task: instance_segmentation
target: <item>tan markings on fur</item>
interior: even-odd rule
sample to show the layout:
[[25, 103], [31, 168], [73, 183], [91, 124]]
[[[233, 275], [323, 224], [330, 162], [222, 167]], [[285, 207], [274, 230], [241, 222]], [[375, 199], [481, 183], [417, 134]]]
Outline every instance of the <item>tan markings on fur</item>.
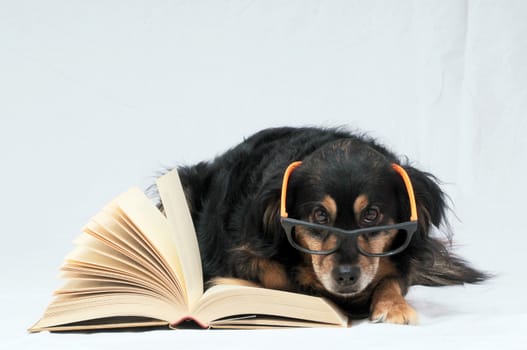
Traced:
[[[386, 258], [373, 257], [369, 257], [359, 254], [357, 263], [361, 271], [360, 277], [357, 283], [357, 292], [351, 294], [358, 295], [369, 287], [377, 284], [385, 278], [397, 276], [397, 270], [392, 261]], [[312, 255], [311, 260], [314, 272], [320, 281], [328, 291], [332, 292], [335, 287], [331, 272], [338, 264], [334, 259], [334, 255], [323, 256], [316, 255]]]
[[398, 275], [398, 271], [392, 260], [385, 258], [381, 259], [380, 260], [375, 278], [372, 282], [376, 284], [377, 283], [382, 280], [387, 278], [390, 277], [390, 278], [395, 277]]
[[[331, 250], [336, 244], [336, 236], [330, 234], [328, 238], [322, 240], [312, 235], [310, 230], [305, 228], [301, 226], [297, 226], [295, 229], [296, 234], [295, 238], [298, 243], [304, 247], [308, 249], [315, 250]], [[324, 206], [328, 213], [332, 222], [335, 221], [337, 214], [337, 206], [335, 201], [330, 195], [326, 195], [320, 203]]]
[[297, 282], [302, 286], [307, 287], [311, 287], [315, 289], [324, 289], [322, 285], [315, 274], [312, 268], [307, 266], [303, 266], [298, 269], [298, 272], [296, 276]]
[[380, 262], [381, 259], [378, 257], [370, 257], [360, 254], [358, 256], [358, 264], [361, 272], [359, 280], [357, 281], [358, 285], [358, 292], [360, 292], [367, 288], [372, 282], [377, 275]]
[[334, 254], [329, 255], [311, 255], [312, 265], [315, 274], [327, 291], [333, 292], [335, 287], [333, 284], [334, 282], [331, 273], [333, 269], [337, 264], [334, 259]]
[[[312, 267], [311, 276], [307, 275], [311, 278], [315, 278], [319, 281], [318, 285], [330, 292], [338, 294], [337, 289], [338, 289], [332, 276], [332, 271], [338, 264], [335, 260], [335, 254], [324, 255], [310, 254], [306, 254], [305, 259]], [[327, 238], [324, 242], [312, 237], [309, 233], [310, 231], [301, 227], [296, 227], [297, 235], [297, 239], [300, 244], [305, 247], [314, 250], [325, 250], [333, 247], [336, 241], [336, 237], [333, 235]], [[313, 280], [304, 281], [305, 285], [313, 285]], [[371, 273], [373, 276], [374, 272]]]
[[291, 290], [291, 285], [288, 277], [283, 266], [277, 262], [267, 259], [259, 259], [257, 264], [258, 266], [258, 278], [262, 285], [266, 288], [285, 290]]
[[396, 278], [386, 278], [380, 282], [374, 291], [373, 294], [370, 319], [374, 322], [383, 322], [399, 324], [418, 324], [418, 316], [416, 312], [406, 301], [402, 295], [402, 293], [400, 285]]
[[229, 250], [230, 252], [247, 254], [248, 255], [255, 256], [256, 254], [256, 252], [254, 251], [249, 243], [247, 243], [240, 246], [232, 248]]
[[358, 219], [358, 216], [359, 218], [361, 212], [368, 206], [369, 202], [369, 200], [367, 196], [363, 194], [361, 195], [359, 195], [355, 200], [353, 206], [354, 212]]
[[[360, 285], [361, 289], [365, 289], [369, 285], [373, 285], [386, 276], [392, 276], [396, 274], [396, 270], [391, 261], [386, 258], [370, 257], [360, 254], [359, 256], [358, 263], [361, 270]], [[388, 230], [390, 231], [382, 232], [373, 240], [368, 241], [360, 236], [358, 239], [358, 244], [363, 250], [375, 253], [379, 253], [383, 251], [390, 245], [397, 233], [397, 230]]]
[[[379, 285], [380, 281], [390, 278], [397, 278], [398, 274], [399, 274], [397, 269], [392, 260], [387, 258], [380, 258], [378, 264], [375, 275], [370, 284], [373, 286]], [[401, 293], [405, 294], [406, 290]]]
[[211, 280], [207, 283], [211, 286], [221, 284], [234, 285], [243, 286], [256, 287], [260, 287], [262, 286], [254, 282], [248, 281], [243, 279], [233, 278], [222, 277], [218, 277]]
[[[336, 265], [334, 261], [334, 255], [326, 255], [306, 254], [305, 257], [306, 263], [311, 264], [315, 277], [323, 284], [326, 289], [331, 291], [331, 282], [332, 284], [331, 271]], [[296, 241], [303, 247], [313, 250], [323, 250], [331, 248], [336, 243], [336, 237], [332, 235], [324, 241], [313, 237], [308, 229], [306, 229], [300, 226], [295, 227], [296, 233]], [[306, 283], [306, 285], [312, 285], [312, 281], [311, 283]]]
[[305, 228], [301, 226], [295, 226], [295, 241], [305, 248], [318, 251], [323, 250], [330, 250], [335, 247], [337, 240], [336, 236], [330, 233], [326, 239], [322, 240], [318, 238], [313, 236], [310, 230]]
[[321, 203], [325, 208], [328, 212], [330, 216], [332, 222], [334, 222], [337, 216], [337, 205], [335, 201], [331, 196], [327, 195], [322, 199]]
[[239, 273], [241, 272], [245, 278], [252, 280], [256, 280], [264, 287], [273, 289], [290, 290], [292, 287], [284, 267], [279, 263], [266, 258], [262, 258], [256, 251], [254, 251], [250, 244], [248, 243], [231, 249], [230, 253], [238, 256], [241, 260], [245, 261], [240, 267]]
[[[397, 234], [398, 231], [395, 229], [392, 230], [382, 231], [375, 236], [369, 239], [359, 236], [358, 240], [358, 244], [361, 249], [368, 252], [373, 253], [381, 253], [389, 249], [389, 248]], [[389, 224], [393, 224], [392, 220]]]
[[[306, 256], [306, 261], [310, 261], [316, 276], [327, 291], [338, 294], [336, 291], [337, 287], [332, 276], [332, 271], [338, 264], [335, 260], [335, 254], [325, 255], [318, 255], [312, 254]], [[357, 294], [366, 288], [372, 281], [376, 277], [380, 259], [376, 257], [368, 257], [363, 255], [359, 255], [358, 262], [361, 270], [361, 274], [358, 283]], [[304, 247], [315, 250], [326, 249], [335, 244], [336, 237], [331, 236], [324, 242], [312, 237], [309, 230], [299, 226], [296, 229], [297, 235], [296, 240]]]
[[[338, 286], [332, 276], [333, 269], [337, 267], [338, 263], [335, 259], [335, 254], [329, 255], [312, 255], [311, 259], [313, 270], [316, 276], [328, 292], [340, 295], [338, 291]], [[356, 284], [356, 291], [345, 294], [349, 297], [354, 295], [358, 295], [371, 285], [373, 280], [377, 277], [379, 265], [382, 259], [378, 257], [368, 257], [363, 255], [359, 255], [358, 260], [358, 264], [361, 271], [359, 279]]]

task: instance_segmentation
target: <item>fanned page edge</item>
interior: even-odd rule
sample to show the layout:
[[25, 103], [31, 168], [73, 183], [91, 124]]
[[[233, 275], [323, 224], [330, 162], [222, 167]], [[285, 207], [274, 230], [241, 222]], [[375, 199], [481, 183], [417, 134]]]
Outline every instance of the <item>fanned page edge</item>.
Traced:
[[63, 325], [47, 327], [35, 327], [38, 323], [34, 326], [28, 329], [28, 332], [35, 333], [46, 331], [53, 332], [92, 332], [101, 331], [124, 330], [132, 330], [142, 328], [148, 329], [165, 328], [172, 329], [167, 321], [163, 321], [151, 320], [152, 321], [128, 322], [122, 322], [108, 323], [104, 322], [92, 324], [84, 324], [81, 322], [71, 325]]
[[[115, 199], [117, 205], [142, 234], [145, 241], [150, 244], [153, 252], [157, 253], [163, 264], [167, 267], [167, 271], [171, 276], [176, 284], [181, 286], [185, 299], [188, 298], [185, 277], [182, 272], [182, 263], [170, 225], [166, 218], [146, 195], [138, 188], [134, 187]], [[188, 304], [186, 299], [184, 304]]]
[[80, 298], [73, 302], [63, 298], [55, 298], [50, 304], [44, 313], [43, 317], [27, 330], [32, 333], [45, 330], [54, 331], [73, 329], [77, 330], [88, 329], [126, 328], [132, 326], [118, 322], [97, 324], [97, 320], [133, 317], [149, 319], [149, 323], [170, 325], [172, 319], [181, 319], [188, 311], [179, 308], [174, 304], [151, 296], [134, 293], [117, 293], [113, 295], [97, 296], [88, 296]]
[[[111, 201], [111, 205], [117, 205], [130, 219], [139, 224], [138, 228], [141, 229], [147, 228], [142, 232], [153, 232], [164, 231], [163, 237], [157, 237], [154, 241], [165, 243], [158, 252], [163, 260], [170, 260], [166, 266], [174, 273], [177, 280], [181, 280], [184, 289], [184, 283], [179, 257], [174, 254], [174, 243], [171, 230], [165, 216], [161, 213], [144, 193], [139, 189], [134, 187], [123, 193]], [[56, 295], [48, 305], [42, 317], [33, 326], [28, 329], [29, 332], [37, 332], [43, 330], [66, 330], [71, 322], [83, 322], [83, 320], [96, 319], [97, 317], [78, 318], [65, 321], [50, 322], [50, 316], [47, 314], [50, 308], [60, 303], [60, 298]], [[168, 325], [175, 319], [181, 319], [181, 313], [188, 314], [188, 305], [185, 299], [182, 303], [186, 308], [181, 312], [173, 313], [173, 316], [160, 318], [159, 324], [163, 322]], [[156, 249], [159, 248], [159, 244], [152, 242]], [[75, 330], [82, 330], [84, 326], [80, 325]], [[172, 250], [172, 254], [162, 254], [167, 251]], [[123, 328], [119, 325], [115, 325], [116, 328]], [[97, 326], [92, 326], [91, 329], [97, 328]], [[63, 266], [67, 265], [65, 260]], [[108, 206], [100, 210], [105, 210]], [[170, 255], [175, 259], [170, 259]], [[166, 309], [166, 307], [161, 307], [161, 309]], [[108, 324], [106, 326], [102, 328], [108, 328]], [[138, 223], [135, 219], [138, 218]], [[148, 239], [153, 238], [149, 236]]]
[[181, 262], [181, 266], [187, 292], [189, 309], [192, 310], [199, 301], [203, 294], [203, 274], [199, 246], [196, 233], [186, 198], [177, 169], [174, 169], [157, 179], [157, 183], [159, 194], [164, 208], [165, 214], [170, 226], [178, 255]]

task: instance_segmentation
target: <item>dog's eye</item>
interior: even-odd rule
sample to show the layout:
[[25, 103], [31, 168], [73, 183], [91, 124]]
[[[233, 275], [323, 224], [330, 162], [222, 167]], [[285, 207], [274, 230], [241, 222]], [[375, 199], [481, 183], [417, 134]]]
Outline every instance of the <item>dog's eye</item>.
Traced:
[[365, 226], [369, 226], [375, 224], [376, 224], [379, 219], [380, 215], [379, 209], [375, 207], [367, 207], [361, 214], [360, 220], [362, 225]]
[[329, 221], [329, 216], [326, 210], [322, 208], [316, 208], [313, 212], [313, 221], [318, 224], [327, 224]]

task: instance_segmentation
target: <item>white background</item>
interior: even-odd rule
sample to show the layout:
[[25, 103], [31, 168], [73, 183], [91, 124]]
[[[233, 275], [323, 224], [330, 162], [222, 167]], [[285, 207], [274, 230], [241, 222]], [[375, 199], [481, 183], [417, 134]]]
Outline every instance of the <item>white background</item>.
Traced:
[[[411, 348], [527, 348], [527, 310], [525, 262], [525, 239], [527, 96], [527, 1], [270, 1], [44, 1], [0, 0], [0, 213], [1, 217], [0, 348], [89, 348], [125, 345], [129, 347], [256, 348], [288, 346], [345, 348], [377, 345]], [[367, 132], [443, 180], [457, 216], [451, 215], [457, 251], [480, 268], [496, 273], [498, 277], [481, 286], [441, 288], [413, 287], [408, 298], [422, 316], [420, 327], [360, 324], [348, 329], [239, 332], [223, 331], [190, 331], [81, 335], [27, 334], [25, 330], [40, 317], [58, 282], [58, 268], [83, 224], [107, 202], [134, 184], [146, 189], [160, 168], [212, 158], [261, 128], [284, 125], [346, 126]]]

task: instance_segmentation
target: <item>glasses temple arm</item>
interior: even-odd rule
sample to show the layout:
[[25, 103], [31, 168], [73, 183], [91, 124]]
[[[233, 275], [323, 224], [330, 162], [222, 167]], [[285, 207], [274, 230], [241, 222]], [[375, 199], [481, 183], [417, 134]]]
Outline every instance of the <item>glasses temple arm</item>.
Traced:
[[288, 214], [286, 210], [286, 200], [287, 190], [289, 178], [291, 174], [296, 168], [302, 164], [301, 160], [291, 163], [287, 168], [284, 174], [282, 184], [281, 200], [280, 209], [280, 213], [281, 217], [287, 218]]
[[415, 195], [412, 183], [409, 176], [404, 168], [397, 164], [393, 163], [392, 167], [402, 178], [406, 188], [409, 198], [411, 215], [410, 216], [410, 221], [417, 221], [418, 217], [416, 207]]

